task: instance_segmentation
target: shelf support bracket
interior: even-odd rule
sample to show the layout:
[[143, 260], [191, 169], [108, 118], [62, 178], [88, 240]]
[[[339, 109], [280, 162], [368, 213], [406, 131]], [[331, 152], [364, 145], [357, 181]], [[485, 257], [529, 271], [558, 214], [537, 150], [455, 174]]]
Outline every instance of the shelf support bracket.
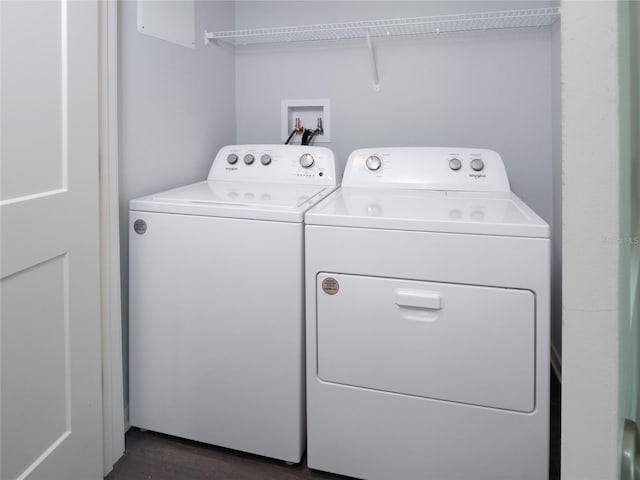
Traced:
[[380, 88], [379, 83], [378, 73], [376, 61], [369, 29], [366, 29], [365, 33], [367, 42], [370, 64], [371, 64], [373, 83], [373, 87], [375, 91], [379, 91]]
[[212, 37], [213, 33], [214, 32], [209, 32], [209, 31], [205, 29], [204, 34], [204, 45], [207, 46], [213, 43]]

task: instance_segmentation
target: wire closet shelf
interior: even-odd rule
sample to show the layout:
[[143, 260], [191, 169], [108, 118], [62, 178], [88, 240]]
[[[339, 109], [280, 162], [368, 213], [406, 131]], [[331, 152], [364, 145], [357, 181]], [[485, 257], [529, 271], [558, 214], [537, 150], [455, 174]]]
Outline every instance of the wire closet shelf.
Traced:
[[559, 7], [525, 9], [433, 16], [326, 24], [211, 32], [205, 32], [205, 39], [211, 41], [222, 41], [236, 45], [289, 42], [351, 39], [371, 37], [386, 37], [402, 35], [420, 35], [459, 32], [548, 26], [554, 23], [560, 16]]

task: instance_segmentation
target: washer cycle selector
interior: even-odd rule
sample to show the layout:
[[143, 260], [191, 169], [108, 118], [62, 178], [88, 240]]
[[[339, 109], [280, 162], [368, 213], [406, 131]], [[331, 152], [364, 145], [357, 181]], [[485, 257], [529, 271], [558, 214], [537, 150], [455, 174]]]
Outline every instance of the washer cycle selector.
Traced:
[[311, 167], [314, 163], [315, 162], [314, 158], [311, 154], [307, 153], [301, 156], [299, 160], [300, 164], [303, 168], [307, 168]]
[[481, 159], [477, 158], [475, 159], [473, 159], [470, 164], [471, 168], [475, 171], [480, 171], [484, 169], [484, 163]]
[[367, 168], [371, 171], [376, 171], [380, 169], [382, 165], [380, 158], [374, 155], [367, 157], [366, 161], [365, 162]]
[[450, 169], [455, 171], [460, 170], [461, 166], [462, 168], [462, 163], [460, 159], [456, 158], [453, 158], [449, 160], [449, 165]]
[[269, 154], [263, 154], [260, 160], [263, 165], [268, 165], [271, 163], [272, 159]]
[[227, 162], [232, 165], [236, 164], [238, 160], [238, 156], [235, 154], [232, 153], [227, 156]]
[[244, 162], [246, 165], [250, 165], [254, 163], [255, 157], [251, 154], [246, 154], [244, 157]]

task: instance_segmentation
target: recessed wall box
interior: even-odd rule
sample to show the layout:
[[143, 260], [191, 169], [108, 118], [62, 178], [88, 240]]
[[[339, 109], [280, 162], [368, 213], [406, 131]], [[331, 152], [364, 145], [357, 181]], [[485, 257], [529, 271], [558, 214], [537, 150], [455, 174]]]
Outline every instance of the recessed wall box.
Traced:
[[[300, 125], [306, 129], [315, 130], [318, 124], [318, 118], [322, 118], [322, 123], [323, 133], [314, 137], [313, 142], [314, 144], [331, 142], [330, 105], [329, 99], [314, 99], [310, 100], [281, 100], [281, 141], [285, 141], [296, 125], [296, 118], [300, 118]], [[291, 143], [299, 143], [300, 139], [294, 136]]]

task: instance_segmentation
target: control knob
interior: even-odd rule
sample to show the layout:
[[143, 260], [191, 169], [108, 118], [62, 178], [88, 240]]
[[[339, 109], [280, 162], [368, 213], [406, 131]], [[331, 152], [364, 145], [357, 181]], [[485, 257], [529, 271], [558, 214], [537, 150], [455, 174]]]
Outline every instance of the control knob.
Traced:
[[272, 159], [269, 154], [263, 154], [261, 157], [260, 162], [261, 160], [262, 165], [268, 165], [271, 163]]
[[449, 165], [450, 169], [455, 171], [460, 170], [461, 166], [462, 168], [462, 163], [460, 159], [456, 158], [453, 158], [449, 160]]
[[232, 153], [227, 156], [227, 162], [232, 165], [236, 164], [238, 160], [238, 156], [236, 154]]
[[307, 153], [301, 156], [299, 160], [300, 164], [303, 168], [308, 168], [312, 166], [313, 166], [315, 161], [313, 156], [311, 154]]
[[477, 158], [472, 160], [470, 164], [471, 168], [475, 171], [479, 171], [483, 170], [485, 165], [483, 161], [481, 159]]
[[244, 157], [244, 162], [246, 165], [250, 165], [253, 164], [255, 159], [253, 155], [251, 154], [246, 154]]
[[380, 169], [382, 165], [380, 158], [374, 155], [372, 155], [367, 158], [365, 162], [367, 168], [371, 171], [376, 171]]

